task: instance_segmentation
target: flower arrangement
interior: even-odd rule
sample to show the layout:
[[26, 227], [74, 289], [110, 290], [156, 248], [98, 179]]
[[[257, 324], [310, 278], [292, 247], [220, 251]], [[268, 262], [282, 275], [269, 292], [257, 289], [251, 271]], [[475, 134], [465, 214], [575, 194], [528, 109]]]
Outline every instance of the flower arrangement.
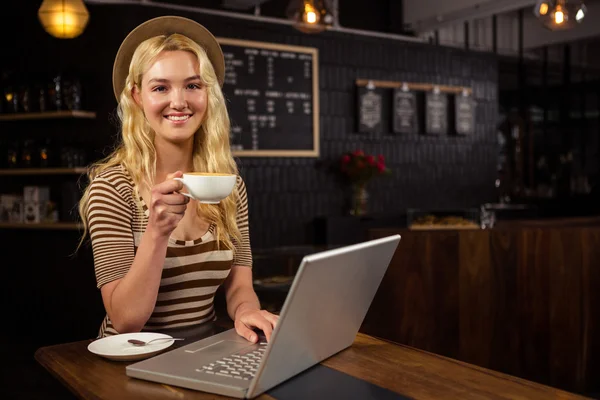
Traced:
[[340, 171], [355, 185], [363, 186], [375, 176], [390, 174], [391, 173], [390, 169], [386, 167], [385, 160], [382, 154], [377, 156], [366, 154], [361, 150], [356, 150], [342, 155], [340, 163]]
[[366, 189], [366, 185], [373, 177], [391, 174], [391, 170], [385, 165], [385, 159], [383, 155], [370, 155], [359, 149], [342, 155], [339, 166], [340, 172], [352, 183], [352, 204], [350, 214], [357, 216], [365, 215], [367, 212], [368, 195]]

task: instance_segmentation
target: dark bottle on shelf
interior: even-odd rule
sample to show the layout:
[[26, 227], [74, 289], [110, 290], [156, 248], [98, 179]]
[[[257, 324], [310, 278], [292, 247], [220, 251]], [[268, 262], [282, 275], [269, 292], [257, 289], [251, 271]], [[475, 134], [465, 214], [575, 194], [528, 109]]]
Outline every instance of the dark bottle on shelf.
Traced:
[[52, 84], [53, 88], [53, 95], [50, 100], [51, 100], [52, 106], [55, 110], [63, 110], [63, 88], [62, 79], [61, 75], [58, 75], [53, 78]]
[[46, 90], [45, 106], [48, 111], [57, 111], [63, 109], [63, 90], [62, 79], [61, 75], [56, 75], [47, 83]]
[[[7, 154], [8, 148], [8, 142], [5, 140], [0, 140], [0, 154], [4, 155]], [[0, 169], [3, 169], [7, 168], [7, 157], [1, 157], [0, 160]]]
[[73, 110], [81, 110], [82, 108], [82, 87], [81, 83], [78, 79], [74, 79], [73, 84], [72, 82], [71, 94], [73, 105]]
[[47, 109], [46, 90], [45, 85], [39, 83], [32, 87], [31, 96], [31, 105], [32, 111], [45, 112]]
[[78, 78], [71, 78], [68, 80], [64, 80], [62, 85], [63, 103], [64, 108], [68, 110], [81, 110], [82, 94], [82, 89], [80, 81]]
[[18, 96], [16, 92], [13, 88], [9, 86], [4, 89], [3, 94], [3, 99], [5, 112], [10, 113], [14, 113], [18, 112]]
[[18, 108], [19, 106], [18, 112], [29, 112], [31, 111], [30, 92], [30, 88], [24, 85], [19, 88], [19, 89], [17, 93], [18, 97]]
[[28, 139], [24, 141], [23, 146], [21, 153], [20, 164], [19, 166], [23, 168], [30, 168], [34, 166], [34, 143], [32, 139]]
[[17, 168], [19, 163], [19, 145], [17, 141], [12, 141], [14, 142], [9, 143], [7, 147], [6, 154], [6, 167], [9, 168]]
[[16, 83], [17, 83], [14, 72], [10, 71], [1, 71], [0, 76], [0, 94], [2, 98], [0, 100], [2, 111], [4, 113], [14, 113], [18, 112], [18, 94], [16, 88]]
[[53, 152], [51, 146], [51, 140], [48, 138], [46, 138], [43, 144], [39, 148], [39, 167], [44, 168], [51, 167], [53, 163]]

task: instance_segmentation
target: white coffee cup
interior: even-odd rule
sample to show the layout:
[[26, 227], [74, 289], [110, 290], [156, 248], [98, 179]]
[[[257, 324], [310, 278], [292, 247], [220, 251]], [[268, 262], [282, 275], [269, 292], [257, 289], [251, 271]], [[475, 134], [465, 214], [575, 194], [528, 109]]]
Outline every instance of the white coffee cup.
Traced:
[[219, 204], [221, 200], [230, 195], [234, 188], [237, 180], [237, 175], [220, 173], [206, 173], [195, 172], [191, 173], [184, 173], [182, 178], [173, 178], [176, 180], [181, 181], [189, 193], [180, 192], [181, 194], [205, 204]]

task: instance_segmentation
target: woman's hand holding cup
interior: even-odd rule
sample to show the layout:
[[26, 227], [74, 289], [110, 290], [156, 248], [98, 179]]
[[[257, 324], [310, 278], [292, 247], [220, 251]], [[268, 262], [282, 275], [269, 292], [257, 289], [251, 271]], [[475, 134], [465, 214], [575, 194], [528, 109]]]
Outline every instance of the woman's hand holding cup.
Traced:
[[154, 186], [151, 190], [151, 198], [149, 208], [149, 218], [148, 227], [157, 235], [168, 238], [181, 220], [185, 214], [190, 199], [177, 192], [183, 189], [183, 185], [181, 181], [176, 180], [173, 178], [181, 178], [183, 175], [181, 171], [176, 172], [168, 175], [165, 181]]

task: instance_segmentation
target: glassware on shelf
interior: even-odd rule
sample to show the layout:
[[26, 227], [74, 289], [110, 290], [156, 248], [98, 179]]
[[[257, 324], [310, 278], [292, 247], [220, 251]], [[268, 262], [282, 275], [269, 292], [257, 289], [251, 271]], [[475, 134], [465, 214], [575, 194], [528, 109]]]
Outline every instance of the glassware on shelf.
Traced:
[[487, 208], [485, 204], [480, 206], [480, 225], [482, 229], [490, 229], [494, 227], [496, 220], [496, 215], [495, 210]]
[[19, 143], [16, 141], [12, 141], [14, 142], [9, 143], [6, 150], [6, 167], [9, 168], [17, 168], [19, 164]]
[[34, 166], [34, 155], [35, 151], [34, 146], [34, 141], [30, 139], [26, 139], [23, 144], [23, 148], [22, 148], [19, 166], [25, 168], [30, 168]]
[[51, 146], [51, 140], [47, 137], [45, 141], [39, 148], [39, 167], [44, 168], [51, 166], [53, 162], [52, 158], [53, 152]]
[[17, 112], [31, 112], [30, 91], [29, 87], [25, 86], [21, 86], [18, 91], [17, 93], [18, 99], [18, 107]]
[[52, 102], [52, 107], [56, 110], [63, 110], [63, 91], [62, 76], [58, 75], [52, 79], [53, 94], [50, 98], [51, 104]]
[[14, 113], [18, 112], [18, 94], [9, 86], [4, 89], [3, 94], [3, 101], [5, 106], [4, 108], [4, 112], [9, 113]]
[[81, 110], [81, 106], [82, 88], [79, 79], [75, 78], [73, 79], [67, 80], [64, 82], [63, 93], [63, 100], [65, 108], [69, 110]]
[[60, 163], [62, 167], [69, 168], [81, 167], [86, 165], [86, 152], [82, 148], [72, 147], [68, 146], [61, 149], [60, 159]]

